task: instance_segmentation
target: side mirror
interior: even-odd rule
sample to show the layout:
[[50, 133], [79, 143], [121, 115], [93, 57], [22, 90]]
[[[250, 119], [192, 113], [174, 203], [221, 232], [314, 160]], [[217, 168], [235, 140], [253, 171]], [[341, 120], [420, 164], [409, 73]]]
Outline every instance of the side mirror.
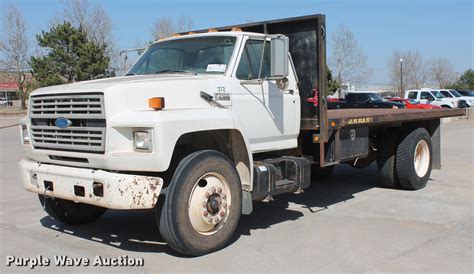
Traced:
[[286, 77], [288, 74], [288, 63], [289, 45], [289, 41], [288, 37], [279, 35], [281, 36], [273, 36], [271, 39], [271, 73], [270, 77]]

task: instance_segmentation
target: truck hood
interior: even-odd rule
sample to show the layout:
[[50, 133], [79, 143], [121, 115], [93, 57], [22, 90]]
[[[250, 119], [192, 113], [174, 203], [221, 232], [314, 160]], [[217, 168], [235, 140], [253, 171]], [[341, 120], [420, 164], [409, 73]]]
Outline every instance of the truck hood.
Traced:
[[212, 95], [217, 91], [217, 86], [223, 85], [225, 76], [219, 75], [199, 75], [173, 74], [148, 75], [132, 76], [109, 78], [41, 88], [32, 93], [32, 96], [45, 95], [73, 94], [97, 92], [103, 93], [107, 115], [112, 115], [125, 110], [150, 110], [148, 106], [148, 99], [154, 97], [165, 97], [165, 109], [211, 108], [211, 106], [200, 97], [200, 92], [202, 91]]

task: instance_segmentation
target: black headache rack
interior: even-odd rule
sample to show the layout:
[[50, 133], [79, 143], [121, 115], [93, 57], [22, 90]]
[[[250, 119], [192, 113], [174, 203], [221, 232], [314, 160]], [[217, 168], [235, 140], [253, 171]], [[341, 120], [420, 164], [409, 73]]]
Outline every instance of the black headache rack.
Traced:
[[[301, 128], [306, 130], [310, 129], [314, 132], [313, 139], [317, 142], [328, 140], [327, 111], [327, 107], [325, 99], [327, 83], [326, 75], [326, 66], [325, 15], [320, 14], [312, 15], [265, 21], [213, 28], [219, 31], [230, 31], [234, 28], [238, 28], [243, 31], [267, 34], [282, 34], [289, 37], [289, 49], [298, 78], [298, 84], [301, 100]], [[315, 91], [317, 91], [317, 99], [319, 103], [317, 107], [306, 99], [315, 97]], [[207, 32], [209, 29], [192, 31], [198, 33]]]

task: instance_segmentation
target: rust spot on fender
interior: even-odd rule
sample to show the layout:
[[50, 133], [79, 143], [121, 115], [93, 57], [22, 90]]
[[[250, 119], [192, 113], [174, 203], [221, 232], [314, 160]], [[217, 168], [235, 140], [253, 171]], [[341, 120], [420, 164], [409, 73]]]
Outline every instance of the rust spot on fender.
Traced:
[[[132, 203], [129, 207], [144, 207], [150, 203], [149, 199], [151, 198], [151, 206], [154, 207], [158, 199], [158, 196], [156, 192], [161, 185], [163, 181], [159, 178], [153, 177], [149, 177], [135, 176], [126, 190], [131, 190], [132, 194]], [[150, 197], [151, 192], [153, 193], [153, 197]]]

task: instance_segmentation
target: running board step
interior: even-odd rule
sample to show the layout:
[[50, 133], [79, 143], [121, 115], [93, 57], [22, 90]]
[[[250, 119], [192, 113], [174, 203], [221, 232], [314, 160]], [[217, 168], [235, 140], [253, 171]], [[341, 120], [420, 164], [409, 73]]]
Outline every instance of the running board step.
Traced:
[[311, 162], [309, 159], [300, 157], [281, 157], [283, 158], [268, 159], [254, 163], [254, 174], [252, 195], [252, 199], [258, 201], [271, 201], [273, 196], [280, 194], [287, 193], [301, 192], [302, 190], [310, 185], [311, 175]]

